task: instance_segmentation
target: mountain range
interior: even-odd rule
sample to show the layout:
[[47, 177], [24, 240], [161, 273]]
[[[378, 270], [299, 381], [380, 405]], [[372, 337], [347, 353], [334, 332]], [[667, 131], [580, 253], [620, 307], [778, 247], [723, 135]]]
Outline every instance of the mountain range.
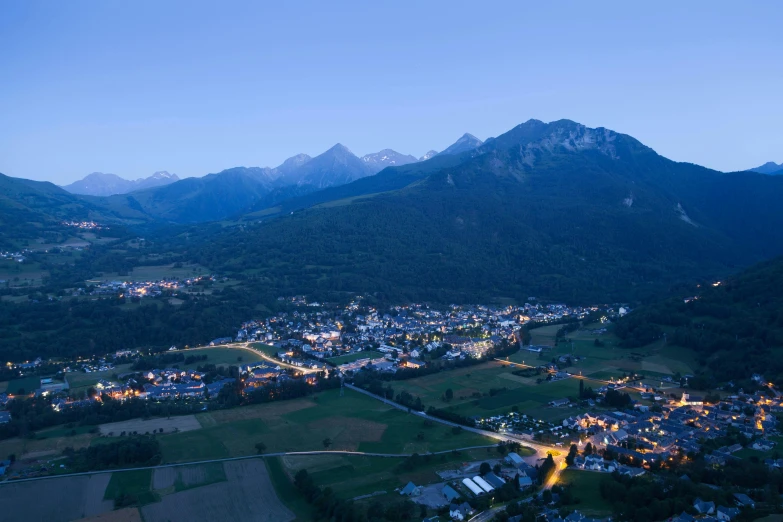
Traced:
[[82, 179], [68, 185], [62, 187], [67, 191], [74, 194], [97, 196], [110, 196], [116, 194], [123, 194], [144, 189], [162, 186], [178, 181], [179, 177], [175, 174], [171, 174], [166, 171], [159, 171], [146, 178], [141, 178], [134, 180], [127, 180], [114, 174], [108, 173], [95, 172], [88, 175]]
[[783, 194], [783, 178], [721, 172], [664, 158], [632, 137], [603, 128], [592, 129], [566, 119], [550, 123], [531, 120], [472, 149], [398, 167], [344, 185], [293, 198], [242, 217], [243, 227], [225, 229], [188, 248], [194, 259], [232, 274], [251, 266], [271, 284], [279, 285], [281, 294], [303, 292], [376, 292], [402, 299], [477, 300], [503, 296], [521, 299], [533, 294], [571, 301], [646, 298], [679, 281], [714, 277], [783, 252], [783, 211], [778, 203]]
[[[127, 206], [145, 213], [152, 219], [180, 223], [195, 223], [220, 220], [235, 217], [244, 212], [266, 209], [285, 201], [334, 187], [338, 187], [375, 175], [389, 167], [399, 167], [428, 161], [387, 149], [359, 158], [343, 145], [338, 143], [318, 156], [312, 157], [305, 154], [299, 154], [288, 159], [277, 167], [236, 167], [199, 178], [187, 178], [165, 186], [112, 196], [110, 200], [113, 207]], [[471, 146], [482, 142], [467, 134], [439, 155], [451, 155], [453, 151], [469, 150]]]
[[[199, 178], [188, 178], [165, 185], [107, 197], [76, 196], [54, 186], [4, 177], [0, 181], [0, 205], [51, 224], [72, 214], [137, 228], [187, 223], [189, 233], [161, 239], [160, 248], [224, 274], [241, 274], [252, 267], [253, 274], [279, 295], [345, 292], [372, 292], [399, 299], [480, 300], [504, 297], [523, 299], [532, 294], [576, 302], [633, 298], [644, 299], [684, 280], [706, 280], [783, 252], [783, 177], [718, 172], [697, 165], [670, 161], [632, 137], [604, 128], [590, 128], [567, 119], [549, 123], [531, 120], [484, 142], [466, 134], [441, 153], [420, 160], [387, 149], [360, 159], [339, 143], [315, 158], [299, 154], [275, 168], [237, 167]], [[7, 219], [6, 237], [11, 237], [16, 219]], [[199, 224], [221, 220], [222, 227]]]
[[768, 162], [763, 165], [748, 170], [755, 172], [771, 175], [783, 175], [783, 161], [781, 164], [777, 164], [774, 162]]

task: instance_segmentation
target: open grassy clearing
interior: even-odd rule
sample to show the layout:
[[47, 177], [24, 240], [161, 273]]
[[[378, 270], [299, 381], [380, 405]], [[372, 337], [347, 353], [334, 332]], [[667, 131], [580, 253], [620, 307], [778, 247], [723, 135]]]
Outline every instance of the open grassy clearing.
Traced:
[[[566, 369], [573, 374], [581, 371], [584, 375], [599, 379], [610, 380], [631, 372], [643, 374], [652, 380], [674, 375], [678, 372], [682, 375], [692, 373], [697, 365], [694, 354], [689, 350], [657, 342], [645, 347], [632, 350], [620, 348], [619, 339], [610, 332], [597, 334], [590, 331], [602, 326], [598, 324], [594, 324], [567, 335], [567, 340], [554, 345], [555, 335], [559, 325], [546, 326], [531, 331], [532, 345], [542, 345], [552, 347], [539, 355], [523, 349], [509, 358], [510, 361], [519, 362], [535, 366], [550, 363], [553, 358], [572, 355], [583, 358]], [[597, 339], [600, 345], [595, 344]]]
[[344, 364], [355, 361], [360, 359], [364, 359], [368, 358], [373, 359], [382, 358], [383, 354], [379, 352], [372, 350], [367, 350], [369, 351], [364, 351], [346, 355], [334, 357], [326, 359], [328, 361], [336, 365]]
[[[393, 490], [405, 486], [410, 480], [418, 485], [442, 482], [436, 471], [458, 469], [469, 462], [493, 461], [503, 457], [490, 447], [490, 450], [478, 449], [434, 456], [427, 462], [412, 471], [406, 471], [399, 468], [405, 459], [342, 455], [287, 456], [279, 458], [289, 477], [301, 469], [306, 469], [316, 483], [323, 487], [329, 487], [341, 498], [351, 499], [360, 496], [382, 491], [399, 498]], [[373, 500], [382, 499], [374, 496]]]
[[152, 489], [152, 480], [153, 470], [147, 469], [143, 470], [138, 470], [114, 473], [111, 474], [111, 478], [104, 492], [104, 499], [113, 501], [123, 496], [130, 496], [136, 499], [139, 505], [142, 505], [157, 501], [159, 497]]
[[96, 435], [77, 430], [77, 435], [70, 436], [70, 429], [58, 427], [40, 431], [37, 439], [21, 438], [13, 438], [0, 441], [0, 455], [4, 457], [14, 453], [19, 460], [23, 460], [59, 454], [67, 447], [78, 449], [88, 447]]
[[120, 275], [116, 273], [108, 273], [92, 278], [89, 282], [122, 281], [154, 281], [172, 278], [186, 279], [192, 277], [209, 274], [211, 272], [206, 268], [196, 264], [183, 264], [179, 267], [174, 264], [167, 264], [165, 265], [141, 266], [136, 267], [127, 275]]
[[560, 485], [571, 487], [575, 498], [580, 500], [579, 504], [574, 507], [587, 516], [605, 516], [611, 514], [611, 507], [601, 496], [599, 487], [602, 481], [608, 480], [612, 480], [611, 476], [602, 473], [578, 470], [564, 470], [560, 477]]
[[26, 262], [20, 263], [11, 259], [0, 259], [0, 280], [7, 281], [9, 287], [32, 286], [38, 286], [42, 284], [42, 279], [49, 277], [50, 273], [46, 270], [42, 269], [39, 264]]
[[80, 370], [66, 373], [65, 377], [69, 385], [71, 391], [77, 391], [88, 388], [95, 385], [100, 380], [113, 380], [112, 376], [115, 374], [119, 375], [130, 371], [131, 364], [124, 364], [116, 366], [114, 369], [98, 372], [93, 372], [87, 373]]
[[[179, 462], [256, 454], [255, 443], [264, 442], [268, 452], [312, 450], [324, 450], [323, 440], [328, 438], [333, 442], [329, 449], [354, 450], [369, 452], [406, 453], [446, 450], [454, 448], [490, 444], [494, 442], [472, 433], [453, 434], [449, 428], [435, 423], [426, 428], [423, 419], [388, 406], [374, 399], [349, 390], [341, 398], [338, 390], [330, 390], [311, 397], [199, 414], [196, 417], [203, 428], [199, 430], [160, 436], [164, 462]], [[423, 440], [416, 440], [419, 432], [423, 432]]]
[[8, 382], [6, 388], [9, 394], [20, 394], [24, 395], [33, 393], [35, 390], [40, 388], [40, 377], [23, 377], [25, 378], [14, 379]]
[[217, 366], [239, 365], [246, 364], [263, 360], [259, 355], [250, 350], [240, 348], [220, 346], [222, 347], [197, 348], [193, 348], [183, 351], [186, 358], [191, 355], [196, 356], [207, 355], [207, 360], [189, 364], [179, 363], [175, 365], [182, 369], [194, 369], [199, 366], [207, 364], [213, 364]]
[[255, 349], [269, 356], [275, 356], [280, 349], [274, 346], [263, 343], [257, 342], [255, 343], [251, 343], [251, 346]]
[[[517, 367], [496, 361], [489, 361], [479, 365], [439, 373], [405, 381], [393, 381], [391, 384], [396, 393], [403, 390], [420, 397], [426, 407], [446, 408], [467, 416], [489, 416], [509, 412], [513, 406], [518, 407], [520, 412], [543, 420], [558, 420], [568, 416], [573, 412], [567, 408], [553, 408], [548, 405], [551, 400], [577, 396], [579, 385], [578, 380], [574, 378], [553, 382], [537, 383], [535, 378], [522, 377], [512, 373]], [[441, 399], [445, 391], [451, 388], [455, 397], [449, 403]], [[595, 381], [586, 380], [585, 386], [601, 387], [602, 383]], [[492, 388], [498, 390], [506, 387], [506, 390], [493, 396], [489, 395]]]

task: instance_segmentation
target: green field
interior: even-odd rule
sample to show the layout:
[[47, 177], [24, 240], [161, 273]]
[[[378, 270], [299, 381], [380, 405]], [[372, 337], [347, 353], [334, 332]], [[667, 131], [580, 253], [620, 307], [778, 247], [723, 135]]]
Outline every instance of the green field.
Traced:
[[562, 472], [559, 481], [560, 485], [570, 487], [575, 498], [580, 500], [574, 507], [587, 516], [605, 516], [611, 514], [611, 506], [601, 497], [600, 490], [601, 481], [612, 480], [611, 475], [595, 472], [569, 469]]
[[24, 378], [14, 379], [8, 382], [6, 389], [9, 394], [18, 394], [21, 390], [25, 394], [29, 394], [40, 388], [40, 377], [26, 377]]
[[[349, 390], [341, 398], [338, 390], [330, 390], [310, 397], [198, 414], [197, 418], [204, 428], [197, 430], [160, 436], [164, 462], [180, 462], [255, 454], [255, 443], [264, 442], [267, 452], [313, 450], [324, 449], [323, 440], [329, 438], [332, 442], [330, 449], [356, 450], [368, 452], [407, 453], [446, 450], [454, 448], [494, 444], [492, 440], [467, 432], [455, 435], [450, 428], [430, 421], [425, 425], [424, 419], [390, 407], [374, 399]], [[421, 431], [423, 440], [417, 438]]]
[[104, 500], [115, 500], [119, 498], [123, 495], [132, 497], [136, 499], [139, 505], [145, 505], [159, 500], [158, 496], [151, 490], [153, 470], [146, 470], [139, 470], [113, 473], [104, 493]]
[[196, 276], [210, 274], [209, 270], [199, 265], [193, 264], [185, 264], [176, 268], [174, 264], [166, 264], [168, 265], [148, 266], [140, 266], [136, 267], [127, 275], [120, 275], [116, 273], [108, 273], [92, 279], [88, 281], [93, 283], [107, 281], [156, 281], [164, 279], [174, 278], [185, 279]]
[[[643, 348], [632, 350], [620, 348], [619, 339], [610, 332], [598, 334], [587, 331], [601, 328], [601, 324], [593, 324], [565, 336], [567, 340], [555, 345], [555, 335], [561, 325], [554, 325], [538, 328], [531, 331], [531, 344], [552, 347], [540, 355], [523, 350], [511, 356], [508, 360], [535, 366], [548, 363], [562, 355], [580, 356], [582, 359], [566, 369], [572, 373], [582, 372], [586, 376], [604, 380], [615, 379], [632, 372], [642, 374], [649, 380], [654, 381], [666, 376], [693, 373], [697, 365], [694, 355], [691, 351], [659, 342]], [[602, 345], [596, 346], [596, 339]]]
[[254, 343], [251, 343], [251, 346], [256, 349], [269, 356], [275, 356], [280, 349], [274, 346], [258, 342]]
[[130, 371], [131, 364], [119, 365], [112, 369], [100, 372], [93, 372], [87, 373], [81, 370], [72, 372], [65, 374], [71, 392], [77, 391], [88, 388], [95, 385], [100, 379], [112, 381], [112, 375], [116, 374], [118, 375]]
[[339, 455], [288, 456], [275, 459], [288, 475], [292, 476], [301, 469], [306, 469], [318, 486], [331, 488], [340, 498], [349, 499], [378, 492], [385, 491], [383, 495], [374, 496], [365, 502], [380, 501], [394, 501], [400, 498], [395, 489], [402, 487], [410, 481], [418, 485], [423, 485], [442, 482], [436, 471], [458, 469], [465, 463], [497, 460], [501, 456], [494, 450], [477, 449], [426, 457], [428, 461], [410, 471], [401, 469], [404, 459], [392, 458]]
[[[536, 378], [518, 376], [511, 373], [518, 368], [496, 361], [490, 361], [479, 365], [447, 371], [423, 377], [402, 381], [393, 381], [391, 385], [397, 393], [403, 390], [420, 397], [426, 407], [446, 408], [467, 416], [489, 416], [507, 413], [515, 405], [520, 412], [540, 419], [552, 421], [560, 420], [573, 413], [567, 408], [552, 408], [547, 404], [552, 400], [568, 397], [574, 397], [578, 394], [579, 384], [577, 379], [571, 378], [554, 382], [543, 382], [539, 385]], [[443, 393], [450, 388], [453, 392], [454, 398], [448, 403], [442, 400]], [[600, 387], [603, 383], [587, 380], [585, 386]], [[497, 389], [507, 388], [502, 392], [490, 397], [490, 392], [492, 388]]]
[[382, 358], [383, 354], [379, 352], [371, 350], [368, 350], [347, 355], [339, 356], [326, 359], [327, 361], [332, 363], [336, 365], [339, 365], [355, 361], [360, 359], [364, 359], [368, 358], [373, 359]]
[[207, 360], [189, 364], [179, 363], [176, 365], [182, 369], [194, 369], [205, 364], [214, 364], [218, 366], [237, 365], [246, 364], [263, 360], [259, 355], [250, 350], [239, 348], [221, 346], [217, 347], [190, 349], [183, 351], [186, 358], [191, 355], [198, 356], [207, 355]]
[[284, 469], [281, 459], [277, 458], [267, 458], [265, 461], [270, 478], [278, 497], [296, 516], [296, 522], [302, 522], [312, 520], [313, 516], [312, 509], [304, 497], [296, 488]]

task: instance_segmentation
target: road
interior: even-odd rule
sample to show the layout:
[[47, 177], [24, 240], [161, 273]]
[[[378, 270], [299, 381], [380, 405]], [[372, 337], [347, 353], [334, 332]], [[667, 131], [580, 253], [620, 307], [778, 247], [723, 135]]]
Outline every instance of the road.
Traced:
[[[340, 450], [316, 450], [310, 451], [278, 452], [236, 457], [232, 457], [179, 463], [164, 464], [155, 466], [113, 469], [75, 473], [52, 475], [23, 479], [0, 481], [0, 487], [7, 484], [51, 479], [121, 472], [144, 470], [151, 470], [175, 467], [198, 465], [220, 462], [226, 462], [262, 458], [290, 456], [328, 455], [346, 455], [387, 458], [404, 458], [411, 457], [412, 453], [381, 453]], [[480, 445], [428, 453], [432, 455], [450, 454], [454, 451], [467, 451], [477, 449], [492, 448], [496, 445]]]
[[266, 361], [284, 368], [288, 368], [304, 374], [316, 373], [323, 370], [300, 367], [286, 363], [271, 357], [262, 351], [252, 347], [252, 343], [229, 343], [224, 345], [212, 346], [206, 346], [193, 348], [189, 348], [184, 350], [177, 350], [184, 352], [191, 352], [197, 350], [212, 349], [224, 347], [226, 348], [241, 349], [247, 350], [252, 352]]
[[[548, 453], [562, 453], [562, 448], [538, 443], [520, 435], [507, 433], [498, 433], [477, 428], [463, 426], [449, 421], [432, 416], [430, 416], [423, 412], [417, 412], [406, 407], [357, 387], [346, 382], [345, 387], [381, 401], [388, 405], [409, 413], [443, 424], [454, 427], [458, 426], [465, 430], [490, 438], [500, 441], [505, 441], [512, 440], [532, 449], [536, 451], [536, 456], [541, 459], [546, 458]], [[556, 466], [555, 471], [544, 486], [547, 490], [556, 484], [564, 467], [564, 457], [561, 455], [554, 458]]]

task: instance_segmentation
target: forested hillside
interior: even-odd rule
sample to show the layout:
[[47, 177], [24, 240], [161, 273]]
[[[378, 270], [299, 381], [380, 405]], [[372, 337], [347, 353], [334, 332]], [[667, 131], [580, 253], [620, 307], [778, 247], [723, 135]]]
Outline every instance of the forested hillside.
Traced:
[[627, 348], [637, 348], [662, 339], [665, 333], [667, 343], [692, 349], [698, 353], [704, 363], [703, 386], [735, 380], [739, 382], [754, 373], [762, 374], [770, 381], [783, 385], [783, 295], [780, 290], [783, 286], [783, 257], [753, 267], [714, 286], [708, 285], [695, 289], [697, 299], [686, 301], [682, 298], [674, 298], [638, 309], [617, 323], [616, 331]]
[[[571, 301], [604, 301], [645, 298], [678, 281], [716, 277], [783, 251], [783, 211], [774, 201], [783, 196], [783, 180], [761, 175], [730, 175], [665, 159], [629, 136], [564, 121], [547, 124], [531, 121], [461, 156], [435, 163], [438, 159], [387, 171], [356, 183], [364, 197], [350, 197], [264, 223], [216, 233], [193, 230], [177, 248], [190, 259], [230, 274], [250, 270], [284, 294], [324, 291], [378, 292], [390, 298], [477, 301], [500, 297], [523, 299], [531, 295]], [[369, 193], [368, 185], [391, 190], [379, 194]], [[353, 184], [335, 190], [348, 197]], [[401, 189], [394, 185], [404, 178], [408, 186]]]

